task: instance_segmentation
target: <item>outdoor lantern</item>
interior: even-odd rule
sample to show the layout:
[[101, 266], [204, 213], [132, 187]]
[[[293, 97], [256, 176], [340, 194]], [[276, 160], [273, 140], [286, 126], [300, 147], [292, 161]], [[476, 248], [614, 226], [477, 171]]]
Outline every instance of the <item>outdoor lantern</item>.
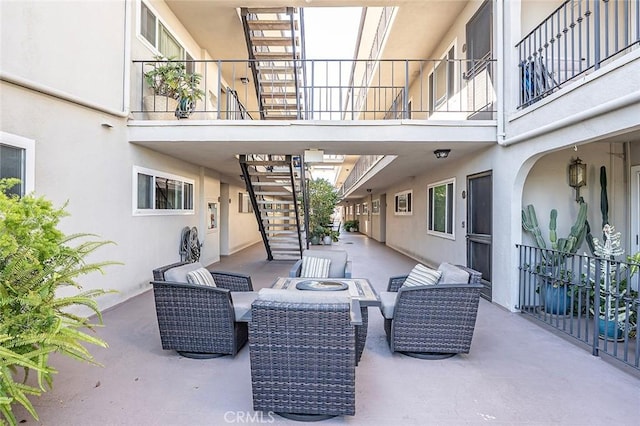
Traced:
[[580, 200], [580, 187], [586, 186], [586, 169], [587, 165], [577, 158], [571, 162], [569, 166], [569, 185], [576, 189], [576, 201], [579, 202]]
[[438, 149], [434, 151], [434, 155], [435, 155], [437, 159], [447, 158], [451, 150], [449, 149]]

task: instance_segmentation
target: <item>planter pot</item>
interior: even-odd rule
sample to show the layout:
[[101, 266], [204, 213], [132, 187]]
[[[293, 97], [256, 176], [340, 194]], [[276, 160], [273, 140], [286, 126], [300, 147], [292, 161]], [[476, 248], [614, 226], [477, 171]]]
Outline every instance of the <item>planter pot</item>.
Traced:
[[174, 120], [176, 117], [175, 113], [178, 106], [178, 101], [172, 98], [165, 96], [159, 96], [152, 95], [143, 97], [143, 102], [144, 110], [147, 111], [147, 119], [156, 120]]
[[567, 291], [567, 286], [559, 286], [555, 287], [550, 283], [546, 283], [544, 286], [544, 302], [545, 312], [552, 314], [565, 315], [568, 313], [571, 303], [571, 299]]
[[310, 243], [313, 245], [318, 245], [320, 244], [320, 240], [319, 237], [315, 236], [312, 236], [310, 240]]
[[356, 232], [356, 229], [352, 227], [350, 229], [349, 227], [349, 232]]
[[616, 321], [612, 320], [606, 321], [603, 318], [599, 318], [598, 321], [599, 334], [600, 338], [605, 338], [608, 340], [619, 341], [624, 339], [624, 331], [622, 327], [616, 327]]
[[323, 244], [326, 245], [331, 245], [332, 241], [332, 240], [331, 236], [324, 236], [323, 239]]

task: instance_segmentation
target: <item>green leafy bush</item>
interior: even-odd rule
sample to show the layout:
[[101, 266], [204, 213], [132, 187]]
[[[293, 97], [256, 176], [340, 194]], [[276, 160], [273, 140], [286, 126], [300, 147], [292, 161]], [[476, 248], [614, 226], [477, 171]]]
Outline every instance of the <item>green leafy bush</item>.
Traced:
[[[60, 296], [57, 292], [64, 287], [82, 288], [76, 280], [79, 276], [102, 269], [113, 262], [85, 263], [86, 256], [110, 242], [87, 240], [96, 236], [88, 234], [78, 234], [66, 236], [56, 228], [60, 219], [66, 215], [63, 208], [57, 209], [47, 200], [29, 195], [22, 197], [7, 194], [7, 190], [17, 183], [16, 179], [0, 180], [0, 411], [7, 423], [16, 424], [13, 407], [19, 403], [37, 420], [38, 416], [28, 396], [38, 395], [52, 387], [53, 376], [57, 371], [48, 364], [50, 354], [56, 352], [79, 360], [97, 364], [83, 343], [106, 347], [106, 342], [81, 330], [91, 331], [94, 326], [101, 324], [102, 320], [95, 298], [108, 292], [100, 289], [81, 291], [71, 296]], [[71, 313], [69, 307], [85, 306], [98, 316], [98, 324], [91, 323], [89, 318]], [[37, 379], [37, 385], [26, 384], [30, 372], [35, 372]]]

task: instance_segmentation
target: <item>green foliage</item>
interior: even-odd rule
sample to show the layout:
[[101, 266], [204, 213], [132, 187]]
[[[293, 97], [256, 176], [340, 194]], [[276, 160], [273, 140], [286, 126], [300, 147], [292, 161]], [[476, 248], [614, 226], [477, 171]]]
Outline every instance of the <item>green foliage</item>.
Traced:
[[353, 228], [356, 231], [358, 231], [359, 227], [359, 221], [357, 220], [349, 220], [344, 222], [343, 228], [348, 231]]
[[308, 189], [309, 211], [309, 224], [308, 229], [312, 231], [310, 236], [316, 236], [321, 237], [325, 235], [331, 235], [331, 228], [327, 226], [331, 224], [331, 216], [334, 212], [339, 198], [335, 189], [327, 179], [316, 179], [309, 181], [307, 188]]
[[187, 100], [194, 103], [203, 98], [204, 93], [199, 87], [202, 76], [197, 73], [187, 73], [185, 61], [176, 61], [172, 58], [166, 59], [161, 56], [155, 56], [156, 63], [149, 63], [153, 68], [144, 74], [145, 81], [152, 90], [155, 95], [166, 96], [180, 101]]
[[[57, 227], [60, 219], [66, 215], [63, 208], [57, 209], [47, 200], [31, 196], [19, 197], [5, 193], [18, 181], [12, 180], [0, 180], [0, 411], [8, 424], [17, 424], [12, 407], [19, 403], [37, 420], [37, 414], [28, 396], [39, 395], [52, 386], [53, 376], [57, 371], [48, 364], [50, 354], [56, 352], [80, 360], [96, 364], [83, 342], [106, 348], [106, 343], [82, 330], [92, 331], [97, 324], [92, 324], [88, 318], [69, 312], [69, 308], [84, 306], [97, 315], [99, 325], [102, 320], [95, 298], [107, 292], [103, 290], [81, 291], [74, 295], [60, 296], [57, 291], [65, 287], [82, 288], [76, 280], [79, 276], [102, 269], [113, 262], [86, 263], [84, 259], [99, 248], [111, 242], [87, 240], [88, 234], [65, 236]], [[36, 373], [37, 386], [26, 384], [29, 372]]]

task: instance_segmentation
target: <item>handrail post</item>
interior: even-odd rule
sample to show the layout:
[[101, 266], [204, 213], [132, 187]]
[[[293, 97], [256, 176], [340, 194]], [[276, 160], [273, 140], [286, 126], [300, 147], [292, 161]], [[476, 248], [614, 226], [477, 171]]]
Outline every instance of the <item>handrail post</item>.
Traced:
[[405, 82], [404, 86], [403, 103], [403, 112], [402, 116], [404, 119], [408, 119], [408, 102], [409, 76], [408, 61], [409, 60], [405, 59]]
[[600, 48], [600, 33], [601, 29], [600, 26], [600, 0], [594, 0], [594, 62], [594, 69], [597, 70], [600, 68], [600, 59], [601, 55]]

